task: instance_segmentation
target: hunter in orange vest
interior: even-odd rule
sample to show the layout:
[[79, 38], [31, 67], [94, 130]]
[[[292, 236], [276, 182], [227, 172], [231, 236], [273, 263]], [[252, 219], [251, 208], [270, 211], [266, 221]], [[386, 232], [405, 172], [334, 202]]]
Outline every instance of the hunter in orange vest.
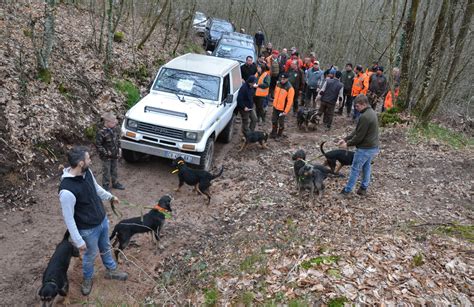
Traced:
[[281, 137], [284, 129], [284, 124], [285, 118], [292, 108], [295, 91], [292, 86], [288, 80], [288, 73], [282, 73], [280, 79], [275, 88], [274, 95], [273, 105], [272, 122], [272, 131], [270, 137], [274, 138]]
[[265, 115], [266, 115], [264, 106], [264, 102], [267, 97], [269, 93], [270, 85], [270, 77], [269, 73], [268, 68], [265, 64], [257, 66], [257, 72], [255, 75], [257, 79], [257, 86], [254, 98], [254, 102], [256, 110], [257, 120], [260, 121], [265, 122]]
[[[363, 71], [363, 67], [360, 65], [356, 65], [355, 70], [354, 68], [355, 75], [353, 83], [352, 90], [351, 94], [353, 99], [360, 94], [366, 95], [368, 88], [368, 83], [367, 85], [365, 81], [366, 79], [366, 75]], [[360, 114], [354, 107], [353, 112], [353, 119], [357, 119], [360, 115]]]

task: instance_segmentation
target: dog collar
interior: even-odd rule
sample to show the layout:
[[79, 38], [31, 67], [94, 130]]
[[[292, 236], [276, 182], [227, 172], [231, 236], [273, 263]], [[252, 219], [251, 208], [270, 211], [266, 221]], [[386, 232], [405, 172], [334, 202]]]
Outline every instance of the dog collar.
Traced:
[[172, 215], [168, 210], [163, 208], [158, 205], [160, 204], [156, 204], [153, 208], [153, 209], [158, 211], [162, 213], [165, 217], [167, 219], [171, 218], [172, 216]]

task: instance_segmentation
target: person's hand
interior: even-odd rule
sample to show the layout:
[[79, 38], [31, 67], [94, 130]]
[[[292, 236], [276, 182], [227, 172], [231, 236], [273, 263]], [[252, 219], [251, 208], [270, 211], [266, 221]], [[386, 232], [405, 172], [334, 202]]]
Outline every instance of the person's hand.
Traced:
[[120, 204], [119, 203], [119, 199], [115, 196], [113, 196], [110, 201], [111, 201], [111, 204], [116, 205]]
[[284, 112], [279, 115], [283, 116], [286, 116], [287, 114], [288, 113]]
[[86, 244], [81, 245], [83, 246], [78, 247], [79, 253], [79, 258], [82, 260], [85, 253], [86, 253], [87, 249], [87, 248]]
[[247, 112], [251, 110], [247, 107], [244, 107], [244, 111]]
[[339, 147], [343, 149], [347, 149], [347, 144], [344, 140], [340, 140], [338, 143]]
[[254, 83], [256, 84], [253, 84], [254, 89], [255, 88], [258, 88], [259, 87], [258, 84]]

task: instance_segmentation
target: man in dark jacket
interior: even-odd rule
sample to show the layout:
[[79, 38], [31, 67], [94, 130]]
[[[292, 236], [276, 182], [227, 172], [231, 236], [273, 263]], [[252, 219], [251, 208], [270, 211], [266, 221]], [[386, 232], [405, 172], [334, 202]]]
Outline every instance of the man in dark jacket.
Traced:
[[343, 85], [338, 79], [334, 78], [336, 73], [336, 68], [331, 68], [328, 73], [328, 78], [322, 87], [320, 92], [321, 98], [321, 104], [319, 109], [317, 115], [320, 116], [324, 113], [323, 119], [323, 123], [326, 127], [326, 131], [329, 131], [331, 127], [333, 119], [335, 107], [338, 100], [342, 104], [343, 92]]
[[296, 116], [298, 109], [299, 104], [298, 103], [298, 99], [302, 92], [304, 85], [304, 73], [300, 67], [299, 69], [298, 62], [297, 60], [291, 62], [290, 68], [287, 73], [288, 77], [288, 80], [292, 86], [294, 90], [293, 107], [294, 116]]
[[366, 195], [370, 181], [371, 171], [371, 161], [379, 153], [379, 139], [378, 118], [376, 113], [369, 105], [367, 97], [361, 93], [354, 100], [354, 106], [361, 115], [360, 116], [355, 129], [350, 135], [339, 141], [340, 147], [345, 148], [349, 146], [356, 146], [356, 150], [354, 156], [348, 181], [345, 187], [341, 192], [341, 195], [345, 197], [349, 195], [355, 186], [361, 170], [363, 171], [361, 184], [357, 192], [360, 195]]
[[118, 198], [108, 192], [98, 185], [89, 167], [91, 163], [90, 155], [86, 147], [74, 147], [68, 153], [68, 160], [70, 167], [64, 169], [59, 188], [59, 198], [65, 223], [70, 234], [72, 242], [79, 250], [83, 257], [82, 264], [84, 281], [81, 286], [81, 291], [83, 295], [89, 295], [92, 289], [92, 280], [94, 272], [94, 266], [95, 258], [100, 250], [102, 262], [106, 268], [105, 279], [127, 280], [128, 274], [117, 270], [117, 265], [112, 256], [112, 248], [109, 239], [109, 222], [102, 201], [107, 200], [117, 205], [119, 202]]
[[352, 87], [355, 75], [353, 71], [353, 67], [352, 63], [347, 63], [345, 69], [342, 73], [341, 80], [344, 86], [343, 95], [343, 102], [340, 107], [338, 111], [338, 112], [341, 116], [343, 114], [344, 104], [346, 107], [347, 116], [349, 117], [351, 112], [352, 106]]
[[251, 56], [247, 56], [245, 64], [241, 66], [241, 72], [242, 82], [244, 83], [250, 76], [255, 75], [255, 74], [257, 71], [257, 67], [255, 63], [253, 61], [253, 57]]
[[97, 131], [96, 138], [96, 145], [102, 164], [103, 179], [102, 186], [105, 190], [110, 190], [110, 181], [112, 181], [112, 188], [121, 190], [125, 189], [123, 185], [118, 182], [118, 175], [117, 171], [118, 161], [121, 155], [120, 140], [120, 127], [117, 126], [117, 118], [112, 112], [108, 112], [102, 115], [102, 119], [104, 124], [103, 128]]
[[261, 54], [261, 48], [263, 47], [265, 39], [265, 37], [262, 31], [260, 30], [258, 30], [255, 35], [255, 43], [257, 47], [257, 55], [260, 56]]
[[378, 104], [383, 105], [383, 103], [388, 90], [388, 83], [387, 79], [383, 74], [383, 67], [378, 65], [376, 73], [372, 74], [369, 80], [369, 86], [367, 94], [368, 100], [369, 98], [369, 103], [375, 112]]
[[254, 107], [254, 102], [253, 102], [255, 91], [257, 79], [253, 74], [247, 80], [241, 87], [238, 94], [237, 99], [237, 107], [242, 119], [242, 131], [245, 136], [249, 131], [254, 131], [258, 121]]

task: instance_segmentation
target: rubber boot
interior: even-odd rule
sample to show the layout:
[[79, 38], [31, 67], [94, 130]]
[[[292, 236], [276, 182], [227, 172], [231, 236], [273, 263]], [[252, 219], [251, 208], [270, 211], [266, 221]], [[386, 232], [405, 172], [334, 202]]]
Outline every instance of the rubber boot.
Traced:
[[283, 136], [283, 132], [284, 128], [280, 128], [279, 130], [278, 128], [278, 132], [277, 135], [279, 138]]
[[270, 138], [276, 138], [277, 134], [277, 127], [276, 125], [272, 125], [272, 130], [270, 136]]

